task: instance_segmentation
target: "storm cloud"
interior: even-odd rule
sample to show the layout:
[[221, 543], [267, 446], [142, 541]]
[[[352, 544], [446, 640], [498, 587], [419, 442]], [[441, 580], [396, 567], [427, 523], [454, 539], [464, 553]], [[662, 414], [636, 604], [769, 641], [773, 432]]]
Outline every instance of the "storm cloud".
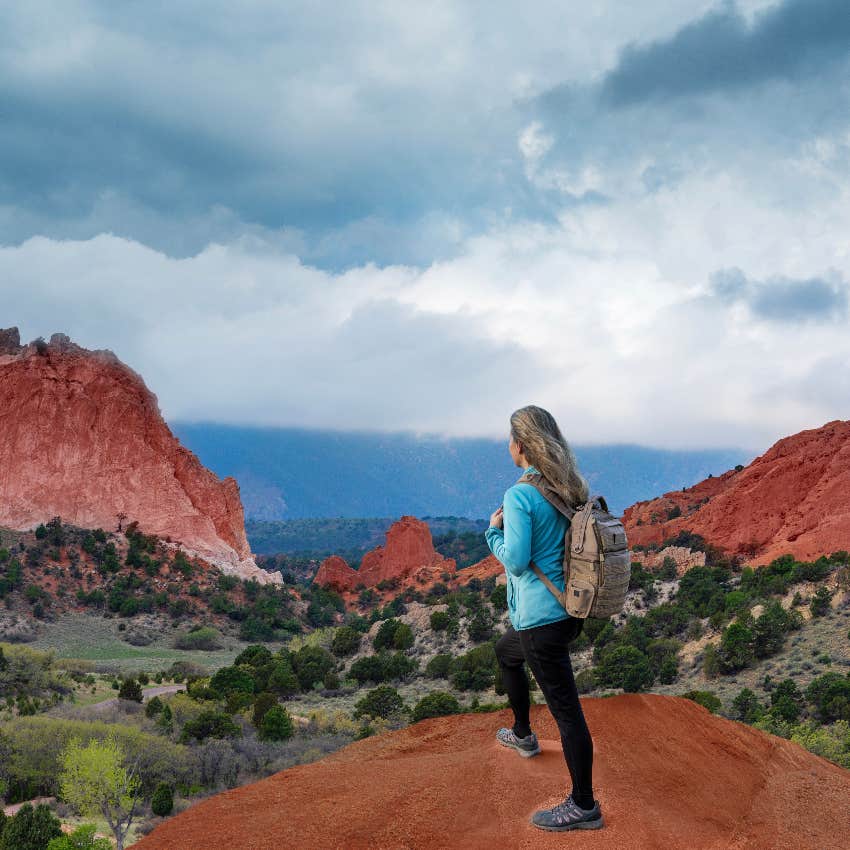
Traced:
[[647, 44], [629, 45], [623, 52], [617, 67], [607, 74], [602, 85], [603, 96], [614, 105], [627, 105], [651, 98], [695, 95], [752, 86], [768, 80], [792, 80], [797, 77], [821, 73], [837, 62], [846, 60], [850, 51], [850, 15], [844, 0], [787, 0], [763, 11], [751, 22], [733, 4], [713, 9], [668, 39]]
[[509, 410], [531, 402], [548, 406], [578, 442], [624, 441], [671, 447], [739, 445], [759, 451], [780, 435], [849, 415], [845, 395], [824, 391], [820, 365], [827, 351], [833, 371], [850, 360], [848, 306], [850, 207], [850, 17], [836, 0], [650, 0], [640, 4], [537, 1], [521, 8], [502, 0], [484, 6], [449, 0], [426, 4], [227, 2], [117, 4], [103, 0], [73, 0], [50, 8], [24, 3], [0, 5], [0, 313], [28, 339], [61, 331], [90, 348], [109, 347], [146, 377], [168, 418], [309, 427], [374, 428], [499, 437]]

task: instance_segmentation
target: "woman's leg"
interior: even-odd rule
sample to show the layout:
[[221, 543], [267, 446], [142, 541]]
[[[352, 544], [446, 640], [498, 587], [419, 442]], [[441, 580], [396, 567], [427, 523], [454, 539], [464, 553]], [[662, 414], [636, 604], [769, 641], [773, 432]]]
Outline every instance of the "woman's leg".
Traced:
[[530, 703], [528, 678], [524, 667], [525, 661], [519, 635], [513, 627], [509, 627], [506, 633], [500, 638], [495, 647], [496, 656], [500, 667], [503, 682], [514, 716], [513, 733], [521, 738], [527, 737], [531, 732], [529, 718]]
[[572, 797], [581, 808], [590, 809], [594, 805], [592, 778], [593, 744], [580, 703], [569, 656], [568, 642], [576, 634], [576, 625], [568, 620], [520, 631], [519, 635], [524, 655], [546, 699], [548, 706], [558, 725], [565, 759], [572, 779]]

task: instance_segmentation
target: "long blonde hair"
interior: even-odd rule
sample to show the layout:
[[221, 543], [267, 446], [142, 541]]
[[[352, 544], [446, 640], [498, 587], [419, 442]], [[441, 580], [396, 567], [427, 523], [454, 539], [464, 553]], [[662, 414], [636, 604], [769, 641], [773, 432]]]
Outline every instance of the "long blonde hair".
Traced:
[[546, 410], [532, 404], [515, 411], [510, 417], [511, 435], [516, 443], [521, 445], [525, 457], [562, 496], [567, 505], [574, 507], [587, 501], [589, 494], [587, 482], [579, 472], [574, 454], [561, 432], [553, 416]]

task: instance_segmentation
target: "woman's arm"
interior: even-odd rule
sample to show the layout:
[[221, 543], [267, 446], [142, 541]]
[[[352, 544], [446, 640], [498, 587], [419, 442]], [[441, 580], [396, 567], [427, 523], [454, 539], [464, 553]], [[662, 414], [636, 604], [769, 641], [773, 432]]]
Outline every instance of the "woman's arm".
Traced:
[[505, 494], [504, 503], [504, 529], [491, 526], [484, 534], [491, 551], [512, 575], [519, 576], [528, 569], [531, 558], [531, 541], [532, 533], [531, 502], [528, 497], [520, 488], [512, 487]]

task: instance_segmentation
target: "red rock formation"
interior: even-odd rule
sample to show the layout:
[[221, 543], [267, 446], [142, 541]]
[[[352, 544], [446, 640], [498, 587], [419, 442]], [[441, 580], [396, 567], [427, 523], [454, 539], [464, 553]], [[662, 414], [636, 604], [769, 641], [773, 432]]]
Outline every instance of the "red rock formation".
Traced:
[[360, 566], [359, 575], [360, 581], [368, 587], [374, 586], [383, 580], [405, 577], [422, 567], [438, 567], [453, 573], [455, 569], [455, 561], [446, 559], [434, 549], [430, 529], [426, 523], [412, 516], [402, 516], [387, 532], [385, 546], [379, 546], [364, 555]]
[[174, 437], [159, 413], [157, 401], [140, 376], [108, 350], [89, 351], [74, 344], [64, 334], [54, 334], [48, 344], [40, 340], [21, 347], [16, 327], [0, 332], [0, 395], [4, 402], [0, 418], [0, 525], [25, 530], [56, 516], [81, 527], [115, 528], [120, 514], [128, 521], [137, 520], [142, 531], [179, 542], [183, 548], [228, 571], [263, 581], [280, 581], [280, 576], [257, 569], [245, 533], [242, 507], [237, 482], [232, 478], [220, 480]]
[[333, 555], [324, 560], [320, 566], [314, 578], [315, 583], [341, 593], [352, 591], [359, 581], [359, 575], [357, 571], [351, 568], [345, 560], [339, 556]]
[[[624, 520], [631, 545], [657, 544], [685, 529], [692, 531], [731, 554], [743, 555], [753, 564], [764, 564], [787, 552], [801, 559], [813, 559], [833, 551], [850, 549], [850, 421], [833, 421], [817, 429], [805, 431], [781, 440], [741, 471], [731, 471], [682, 491], [675, 491], [647, 502], [640, 502], [625, 511]], [[675, 508], [682, 515], [666, 519]]]
[[446, 559], [434, 549], [429, 525], [415, 517], [406, 515], [394, 523], [387, 532], [384, 546], [379, 546], [363, 555], [359, 571], [352, 570], [342, 558], [334, 555], [323, 562], [313, 581], [340, 592], [347, 603], [354, 604], [355, 588], [362, 584], [365, 588], [376, 589], [378, 584], [385, 581], [393, 585], [388, 593], [395, 596], [403, 586], [412, 586], [421, 591], [425, 591], [437, 581], [451, 581], [456, 573], [456, 562], [452, 559]]
[[540, 832], [527, 822], [534, 809], [561, 801], [569, 783], [556, 725], [543, 705], [532, 708], [532, 723], [541, 741], [542, 755], [525, 761], [495, 742], [494, 731], [511, 722], [509, 712], [436, 718], [353, 744], [313, 764], [296, 766], [257, 783], [214, 796], [161, 823], [135, 846], [139, 850], [251, 850], [280, 847], [373, 849], [412, 848], [419, 850], [565, 847], [598, 850], [721, 850], [809, 850], [846, 847], [850, 828], [850, 773], [786, 740], [711, 714], [690, 700], [656, 695], [626, 695], [581, 701], [595, 741], [594, 784], [607, 825], [600, 831], [559, 836]]
[[498, 579], [504, 576], [505, 571], [503, 566], [494, 555], [491, 554], [480, 561], [465, 568], [458, 570], [457, 577], [459, 584], [467, 584], [472, 578], [476, 578], [482, 581], [486, 579], [494, 576]]

